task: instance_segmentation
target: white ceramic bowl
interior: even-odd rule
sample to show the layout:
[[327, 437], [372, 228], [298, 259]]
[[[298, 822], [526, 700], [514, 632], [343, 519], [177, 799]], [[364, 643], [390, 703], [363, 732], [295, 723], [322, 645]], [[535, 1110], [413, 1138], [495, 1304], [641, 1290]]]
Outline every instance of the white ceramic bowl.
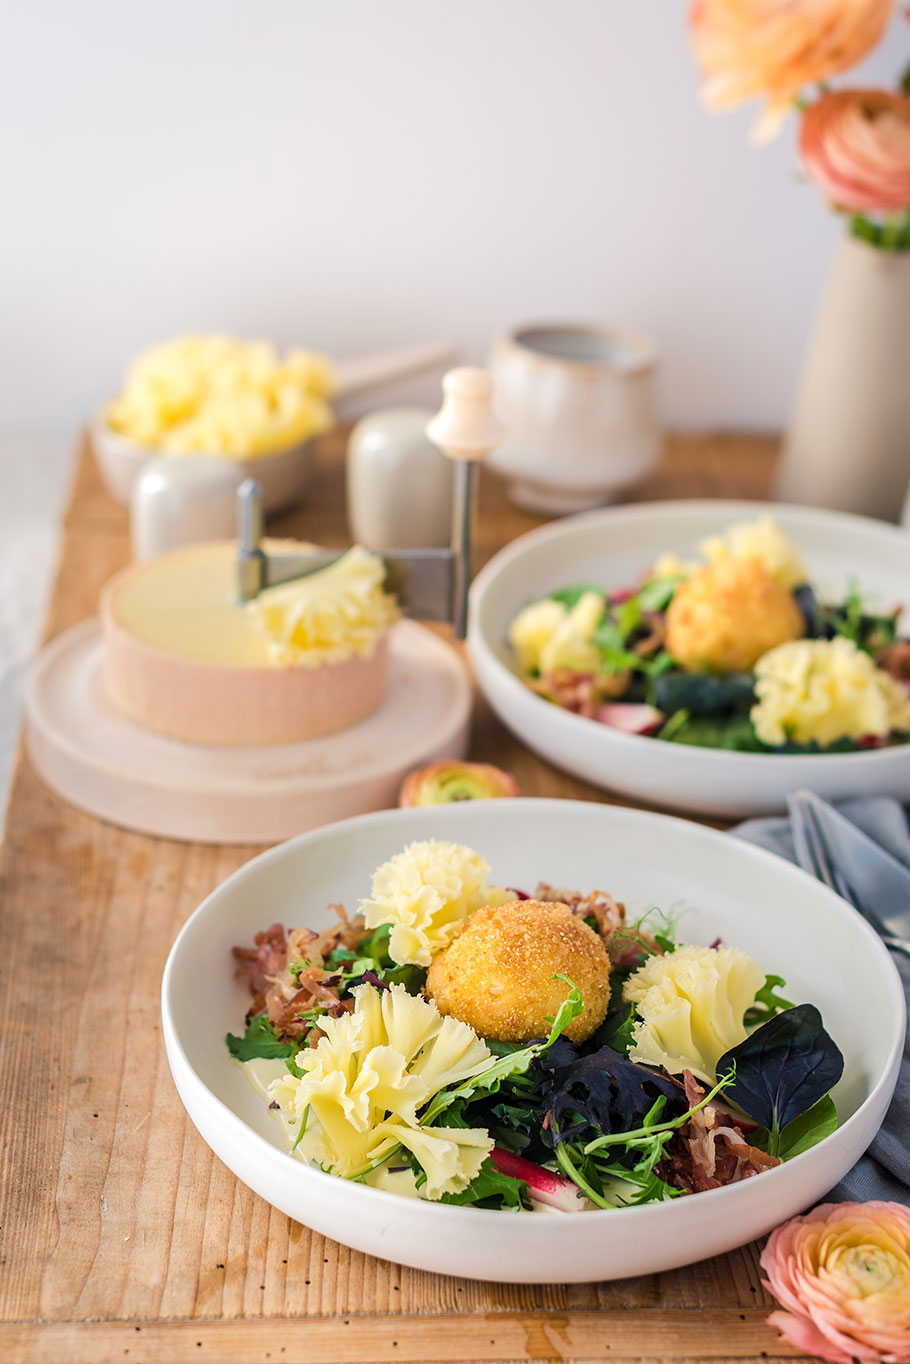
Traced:
[[[897, 972], [877, 936], [847, 904], [790, 864], [727, 835], [674, 818], [588, 803], [529, 799], [477, 802], [372, 814], [330, 826], [265, 852], [229, 878], [191, 916], [172, 949], [164, 974], [162, 998], [164, 1037], [173, 1077], [190, 1117], [209, 1146], [244, 1183], [285, 1214], [364, 1253], [436, 1272], [507, 1282], [577, 1282], [656, 1272], [728, 1251], [762, 1234], [825, 1195], [861, 1155], [882, 1122], [895, 1083], [904, 1035], [904, 999]], [[837, 1132], [790, 1163], [743, 1183], [659, 1205], [560, 1216], [488, 1211], [421, 1202], [334, 1178], [302, 1164], [283, 1150], [272, 1118], [224, 1047], [225, 1032], [241, 1029], [249, 992], [234, 979], [230, 949], [274, 921], [320, 930], [330, 921], [325, 906], [339, 900], [353, 910], [368, 890], [373, 869], [413, 839], [448, 837], [471, 845], [488, 859], [495, 880], [532, 889], [538, 878], [569, 886], [606, 888], [623, 900], [634, 917], [654, 904], [680, 911], [680, 938], [705, 944], [720, 936], [787, 980], [789, 998], [816, 1003], [845, 1056], [845, 1073], [834, 1094], [842, 1120]]]
[[878, 793], [910, 800], [910, 745], [845, 754], [789, 755], [739, 753], [668, 743], [623, 733], [564, 710], [532, 693], [519, 677], [506, 638], [511, 620], [526, 603], [572, 583], [595, 583], [611, 589], [634, 583], [659, 555], [672, 550], [683, 557], [696, 551], [698, 542], [739, 520], [771, 515], [802, 552], [813, 581], [826, 592], [842, 594], [854, 576], [869, 599], [885, 608], [910, 604], [910, 534], [901, 528], [841, 513], [784, 505], [716, 500], [640, 504], [580, 516], [524, 535], [496, 555], [478, 575], [471, 592], [468, 650], [479, 683], [500, 718], [529, 747], [558, 766], [598, 786], [659, 805], [728, 819], [783, 810], [787, 794], [805, 786], [830, 799]]
[[[301, 501], [312, 466], [312, 442], [301, 442], [283, 450], [242, 460], [229, 459], [230, 466], [237, 470], [241, 479], [254, 477], [262, 486], [265, 512], [273, 512]], [[142, 445], [112, 430], [101, 415], [92, 424], [90, 435], [95, 457], [107, 489], [116, 500], [128, 505], [134, 484], [148, 461], [160, 457], [161, 451], [154, 447]]]

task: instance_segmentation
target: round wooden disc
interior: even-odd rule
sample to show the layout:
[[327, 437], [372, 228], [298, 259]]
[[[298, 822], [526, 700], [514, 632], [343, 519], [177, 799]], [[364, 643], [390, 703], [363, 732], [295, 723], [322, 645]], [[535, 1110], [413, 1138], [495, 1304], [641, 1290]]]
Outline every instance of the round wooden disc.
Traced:
[[364, 721], [334, 735], [284, 747], [214, 748], [184, 743], [146, 730], [115, 710], [103, 686], [103, 641], [99, 622], [95, 618], [64, 632], [41, 651], [32, 670], [26, 696], [28, 752], [38, 773], [64, 800], [108, 822], [149, 834], [195, 842], [226, 843], [271, 843], [348, 816], [395, 805], [402, 778], [414, 768], [442, 758], [465, 756], [471, 701], [470, 680], [455, 650], [433, 633], [410, 621], [399, 622], [390, 635], [390, 684], [384, 703]]

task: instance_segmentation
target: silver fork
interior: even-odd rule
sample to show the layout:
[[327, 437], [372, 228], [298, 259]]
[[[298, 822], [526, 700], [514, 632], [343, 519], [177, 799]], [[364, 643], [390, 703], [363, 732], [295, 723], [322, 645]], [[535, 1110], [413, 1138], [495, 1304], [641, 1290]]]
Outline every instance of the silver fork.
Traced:
[[797, 795], [789, 801], [791, 820], [796, 820], [803, 834], [803, 840], [813, 866], [814, 873], [826, 886], [844, 899], [865, 918], [878, 933], [888, 948], [910, 956], [910, 940], [890, 933], [881, 924], [873, 910], [867, 908], [840, 872], [830, 853], [816, 821], [812, 808]]

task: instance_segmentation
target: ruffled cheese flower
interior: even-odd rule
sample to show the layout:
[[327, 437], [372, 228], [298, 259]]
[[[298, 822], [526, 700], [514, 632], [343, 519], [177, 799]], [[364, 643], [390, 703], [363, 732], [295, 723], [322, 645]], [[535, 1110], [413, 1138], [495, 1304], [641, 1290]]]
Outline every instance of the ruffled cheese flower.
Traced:
[[324, 1034], [315, 1048], [299, 1052], [295, 1061], [303, 1076], [286, 1075], [270, 1083], [269, 1097], [289, 1119], [307, 1122], [300, 1145], [307, 1159], [342, 1178], [360, 1174], [402, 1144], [413, 1154], [428, 1177], [420, 1192], [430, 1200], [463, 1190], [475, 1178], [494, 1143], [485, 1130], [420, 1127], [418, 1113], [441, 1088], [480, 1074], [493, 1062], [490, 1051], [469, 1025], [441, 1016], [434, 1004], [395, 985], [385, 991], [366, 984], [354, 989], [355, 1009], [337, 1018], [326, 1016], [319, 1023]]
[[591, 640], [604, 615], [605, 605], [602, 595], [594, 591], [584, 593], [572, 609], [568, 611], [541, 652], [541, 672], [545, 675], [561, 668], [588, 673], [596, 673], [600, 670], [601, 654]]
[[687, 561], [675, 552], [666, 552], [658, 557], [648, 573], [648, 579], [671, 577], [685, 578], [702, 566], [698, 561]]
[[899, 212], [910, 207], [910, 103], [905, 96], [877, 89], [852, 89], [825, 93], [804, 112], [800, 135], [800, 155], [807, 172], [834, 207], [854, 212], [883, 214]]
[[385, 568], [382, 559], [356, 546], [328, 568], [264, 591], [246, 607], [259, 628], [268, 638], [270, 659], [278, 664], [318, 665], [340, 661], [354, 655], [370, 657], [382, 635], [400, 615], [395, 599], [384, 590]]
[[663, 1066], [673, 1075], [688, 1069], [705, 1081], [714, 1083], [717, 1060], [727, 1051], [745, 1039], [747, 1032], [743, 1020], [766, 976], [752, 959], [739, 949], [723, 947], [718, 949], [689, 945], [666, 954], [654, 955], [625, 982], [623, 998], [634, 1004], [639, 1019], [634, 1026], [630, 1058], [650, 1065]]
[[508, 634], [508, 640], [522, 671], [527, 674], [542, 673], [541, 660], [543, 650], [567, 615], [566, 607], [561, 603], [548, 597], [526, 606], [512, 621]]
[[583, 593], [571, 611], [562, 603], [548, 598], [531, 604], [515, 617], [509, 631], [509, 641], [524, 672], [545, 675], [559, 668], [591, 673], [600, 671], [601, 654], [591, 639], [604, 616], [605, 603], [601, 593], [591, 591]]
[[757, 559], [771, 577], [788, 589], [792, 589], [808, 581], [808, 572], [798, 550], [786, 537], [772, 517], [763, 517], [753, 521], [746, 521], [732, 524], [720, 535], [706, 539], [698, 547], [710, 562], [731, 558], [738, 560]]
[[411, 844], [377, 869], [373, 877], [370, 898], [361, 902], [360, 909], [368, 928], [391, 924], [389, 951], [393, 961], [428, 967], [434, 955], [447, 946], [457, 934], [464, 920], [480, 906], [504, 904], [510, 897], [506, 889], [490, 886], [485, 879], [491, 869], [481, 856], [467, 847], [450, 842], [431, 840]]
[[164, 454], [208, 453], [241, 459], [289, 448], [331, 428], [333, 420], [327, 400], [334, 384], [328, 359], [294, 348], [280, 361], [273, 346], [265, 342], [243, 342], [220, 336], [187, 336], [147, 351], [131, 365], [123, 391], [107, 408], [104, 416], [111, 429], [141, 444], [155, 447]]
[[870, 735], [886, 737], [893, 731], [910, 730], [910, 698], [896, 680], [874, 664], [871, 658], [842, 636], [831, 640], [802, 640], [781, 645], [762, 656], [755, 665], [757, 703], [750, 713], [759, 740], [774, 747], [791, 740], [804, 744], [814, 741], [823, 746], [841, 739], [859, 739]]
[[769, 1289], [786, 1310], [773, 1312], [768, 1319], [799, 1352], [839, 1364], [851, 1364], [855, 1358], [873, 1364], [910, 1364], [910, 1209], [895, 1202], [873, 1201], [862, 1203], [825, 1204], [776, 1228], [760, 1256]]
[[712, 108], [730, 107], [761, 95], [767, 98], [767, 110], [755, 134], [759, 141], [774, 133], [804, 87], [818, 84], [857, 63], [880, 39], [893, 9], [893, 0], [815, 0], [810, 4], [776, 0], [694, 0], [691, 10], [691, 37], [696, 59], [701, 70], [703, 99]]

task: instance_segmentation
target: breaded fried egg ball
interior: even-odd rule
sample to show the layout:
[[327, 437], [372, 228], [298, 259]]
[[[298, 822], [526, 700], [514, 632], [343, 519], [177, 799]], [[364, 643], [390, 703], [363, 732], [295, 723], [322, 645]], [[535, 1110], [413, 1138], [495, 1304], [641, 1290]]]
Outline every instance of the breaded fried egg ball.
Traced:
[[667, 612], [666, 648], [686, 671], [749, 672], [760, 657], [777, 646], [805, 636], [804, 618], [793, 596], [758, 560], [725, 557], [697, 571], [677, 588]]
[[565, 1031], [571, 1041], [578, 1043], [590, 1037], [606, 1016], [610, 995], [610, 961], [601, 938], [564, 904], [527, 900], [480, 908], [470, 915], [458, 937], [433, 959], [425, 989], [442, 1014], [452, 1016], [472, 1026], [481, 1037], [508, 1042], [527, 1042], [547, 1035], [552, 1021], [569, 992], [566, 982], [552, 979], [555, 973], [563, 973], [581, 990], [585, 1008]]

